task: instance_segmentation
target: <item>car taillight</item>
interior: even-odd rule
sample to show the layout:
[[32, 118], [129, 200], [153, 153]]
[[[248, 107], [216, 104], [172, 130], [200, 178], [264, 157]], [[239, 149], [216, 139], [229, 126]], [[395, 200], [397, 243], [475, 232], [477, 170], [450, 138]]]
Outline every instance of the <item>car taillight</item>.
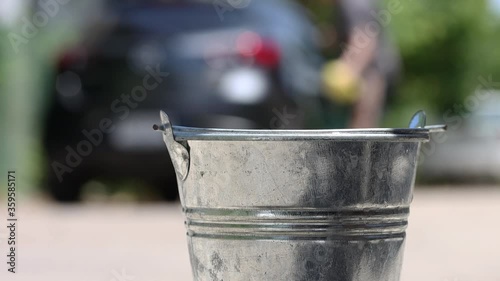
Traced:
[[270, 68], [278, 67], [280, 61], [281, 53], [280, 48], [277, 43], [272, 40], [263, 38], [257, 33], [248, 31], [243, 33], [239, 35], [236, 41], [236, 47], [238, 54], [244, 58], [248, 58], [253, 60], [255, 64]]
[[81, 48], [73, 48], [69, 49], [61, 54], [59, 57], [58, 63], [57, 65], [59, 70], [64, 70], [74, 68], [79, 68], [84, 67], [87, 62], [87, 53], [85, 49], [80, 47]]

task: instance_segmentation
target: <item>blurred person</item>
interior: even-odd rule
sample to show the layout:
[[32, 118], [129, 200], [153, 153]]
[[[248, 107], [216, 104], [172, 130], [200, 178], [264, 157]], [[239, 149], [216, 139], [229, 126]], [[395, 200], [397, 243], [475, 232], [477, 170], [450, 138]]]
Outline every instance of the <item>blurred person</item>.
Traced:
[[338, 13], [336, 28], [338, 47], [342, 50], [339, 58], [324, 65], [322, 75], [325, 94], [330, 101], [337, 105], [350, 108], [350, 116], [347, 126], [354, 128], [363, 128], [376, 127], [381, 119], [382, 113], [388, 94], [394, 87], [400, 71], [400, 63], [398, 53], [383, 28], [390, 23], [392, 14], [401, 11], [402, 7], [393, 5], [386, 10], [381, 10], [378, 1], [370, 0], [334, 0]]

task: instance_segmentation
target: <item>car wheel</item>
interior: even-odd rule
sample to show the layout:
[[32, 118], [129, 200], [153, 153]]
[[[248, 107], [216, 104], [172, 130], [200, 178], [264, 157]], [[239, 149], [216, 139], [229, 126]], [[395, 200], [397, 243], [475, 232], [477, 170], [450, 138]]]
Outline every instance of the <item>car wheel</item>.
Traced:
[[172, 179], [160, 180], [153, 183], [153, 185], [155, 188], [159, 193], [161, 197], [164, 201], [172, 202], [176, 201], [179, 197], [177, 183], [177, 182], [174, 176]]
[[61, 182], [55, 177], [51, 177], [47, 182], [47, 189], [52, 198], [58, 202], [63, 203], [73, 203], [81, 201], [81, 196], [83, 185], [87, 182], [88, 178], [82, 175], [78, 174], [65, 174]]

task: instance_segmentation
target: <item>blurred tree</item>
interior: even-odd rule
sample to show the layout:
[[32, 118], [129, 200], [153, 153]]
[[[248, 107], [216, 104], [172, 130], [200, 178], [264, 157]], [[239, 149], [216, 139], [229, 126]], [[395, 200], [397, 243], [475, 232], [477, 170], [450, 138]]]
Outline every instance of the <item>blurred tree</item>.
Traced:
[[312, 20], [316, 23], [318, 28], [322, 35], [321, 40], [321, 44], [323, 49], [324, 55], [328, 58], [334, 57], [338, 55], [338, 49], [336, 46], [336, 32], [335, 23], [336, 19], [335, 0], [320, 0], [314, 1], [302, 0], [298, 0], [302, 5], [306, 7]]
[[403, 1], [403, 10], [398, 15], [394, 15], [391, 25], [400, 48], [405, 68], [405, 78], [396, 101], [395, 106], [416, 103], [422, 103], [438, 112], [443, 112], [453, 107], [454, 103], [461, 103], [465, 96], [470, 95], [478, 83], [477, 79], [478, 75], [485, 75], [482, 60], [478, 54], [487, 31], [485, 21], [487, 14], [485, 1], [459, 1], [445, 0], [439, 1], [421, 0], [419, 1]]

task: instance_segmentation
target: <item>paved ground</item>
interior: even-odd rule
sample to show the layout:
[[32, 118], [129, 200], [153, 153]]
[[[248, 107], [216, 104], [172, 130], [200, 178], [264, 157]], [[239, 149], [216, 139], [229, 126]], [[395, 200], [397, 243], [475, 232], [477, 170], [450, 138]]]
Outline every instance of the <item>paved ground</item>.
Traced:
[[[186, 281], [191, 280], [182, 214], [178, 205], [159, 204], [155, 205], [89, 204], [72, 207], [65, 207], [32, 200], [21, 201], [18, 231], [18, 254], [17, 275], [6, 274], [6, 256], [5, 226], [0, 228], [0, 280], [59, 281]], [[500, 187], [492, 188], [473, 187], [468, 189], [420, 189], [416, 192], [408, 232], [402, 281], [500, 281]]]

